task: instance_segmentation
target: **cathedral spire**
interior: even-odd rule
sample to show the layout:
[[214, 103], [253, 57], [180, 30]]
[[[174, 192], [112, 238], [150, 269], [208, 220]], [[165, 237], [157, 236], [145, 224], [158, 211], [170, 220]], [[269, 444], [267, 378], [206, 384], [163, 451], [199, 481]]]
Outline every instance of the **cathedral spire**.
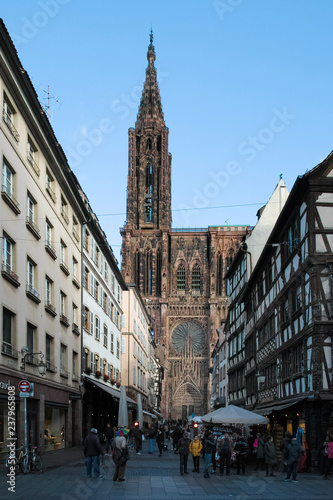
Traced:
[[154, 63], [156, 59], [155, 50], [153, 43], [153, 32], [151, 28], [150, 35], [150, 43], [148, 47], [147, 57], [148, 61], [148, 66], [146, 70], [146, 80], [145, 80], [137, 118], [137, 125], [145, 125], [143, 126], [152, 125], [153, 120], [157, 125], [158, 124], [165, 126], [160, 94], [157, 79], [157, 72]]

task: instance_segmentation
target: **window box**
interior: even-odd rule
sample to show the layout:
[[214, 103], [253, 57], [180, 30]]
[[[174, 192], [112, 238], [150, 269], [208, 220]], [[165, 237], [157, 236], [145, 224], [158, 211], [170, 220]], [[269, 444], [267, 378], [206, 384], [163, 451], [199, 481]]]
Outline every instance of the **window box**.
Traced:
[[55, 307], [50, 303], [45, 303], [45, 311], [49, 313], [51, 316], [56, 317], [57, 315]]
[[100, 378], [102, 374], [100, 371], [96, 371], [95, 373], [95, 377], [98, 378]]
[[72, 331], [75, 335], [80, 336], [80, 333], [78, 325], [77, 326], [74, 322], [72, 325]]
[[19, 215], [21, 212], [19, 208], [19, 204], [18, 202], [13, 195], [4, 184], [2, 187], [1, 195], [3, 199], [16, 215]]
[[38, 304], [41, 302], [40, 295], [37, 290], [35, 290], [33, 286], [29, 284], [27, 284], [26, 287], [26, 293], [27, 297], [28, 297], [36, 303]]
[[39, 228], [37, 226], [29, 216], [27, 216], [26, 221], [26, 226], [30, 232], [34, 235], [37, 240], [39, 240], [41, 237]]
[[14, 286], [17, 288], [22, 284], [19, 282], [19, 278], [6, 263], [2, 263], [2, 268], [1, 272], [2, 276]]
[[80, 283], [78, 279], [74, 276], [72, 276], [72, 282], [77, 289], [80, 289]]
[[55, 249], [51, 244], [52, 243], [46, 242], [45, 245], [45, 249], [53, 259], [54, 260], [58, 259], [57, 258], [56, 250]]
[[112, 385], [116, 384], [116, 380], [115, 379], [111, 379], [111, 383]]
[[65, 315], [61, 314], [60, 317], [60, 322], [65, 326], [68, 328], [70, 325], [69, 321], [67, 317]]
[[62, 260], [61, 260], [59, 264], [62, 271], [64, 272], [66, 276], [69, 276], [70, 272], [69, 268], [66, 263]]

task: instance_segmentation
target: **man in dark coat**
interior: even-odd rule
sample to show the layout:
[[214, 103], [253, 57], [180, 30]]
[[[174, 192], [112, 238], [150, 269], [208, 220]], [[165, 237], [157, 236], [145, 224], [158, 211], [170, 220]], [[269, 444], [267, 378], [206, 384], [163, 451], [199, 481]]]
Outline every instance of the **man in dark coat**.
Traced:
[[285, 432], [284, 437], [281, 442], [280, 446], [281, 456], [281, 461], [283, 465], [283, 471], [286, 472], [287, 470], [288, 447], [291, 442], [292, 438], [292, 437], [289, 431]]
[[288, 447], [287, 471], [287, 478], [283, 481], [290, 482], [292, 474], [292, 481], [297, 483], [298, 481], [296, 478], [297, 474], [297, 470], [300, 459], [301, 454], [303, 450], [302, 446], [297, 442], [296, 438], [293, 438], [291, 442]]
[[179, 440], [182, 436], [182, 432], [178, 425], [176, 423], [172, 434], [173, 443], [174, 453], [177, 453], [178, 442]]
[[101, 445], [99, 440], [97, 436], [98, 431], [93, 427], [90, 432], [85, 439], [84, 444], [84, 455], [86, 459], [87, 476], [91, 478], [92, 466], [94, 470], [95, 476], [99, 478], [104, 477], [100, 474], [99, 463], [99, 455], [103, 453]]
[[215, 445], [215, 441], [213, 436], [213, 432], [210, 430], [208, 430], [205, 435], [204, 440], [204, 456], [205, 464], [204, 475], [205, 479], [210, 477], [209, 472], [209, 466], [211, 462], [211, 460], [213, 449]]
[[114, 437], [114, 433], [113, 429], [110, 424], [109, 422], [104, 432], [106, 443], [106, 455], [108, 455], [111, 450], [112, 452], [112, 442]]
[[237, 438], [234, 446], [234, 450], [236, 454], [237, 474], [239, 475], [241, 470], [242, 470], [242, 475], [245, 475], [246, 460], [247, 452], [248, 447], [244, 437], [242, 436], [237, 436]]
[[274, 473], [274, 469], [276, 464], [276, 452], [275, 447], [272, 436], [269, 436], [267, 440], [266, 441], [264, 448], [264, 454], [266, 469], [266, 476], [269, 476], [269, 472], [270, 472], [270, 476], [275, 477]]
[[160, 428], [159, 427], [156, 437], [156, 441], [158, 446], [159, 452], [159, 456], [162, 456], [162, 452], [164, 445], [164, 433], [162, 429]]
[[141, 455], [142, 443], [142, 432], [139, 426], [139, 422], [135, 422], [134, 424], [134, 428], [132, 429], [132, 433], [134, 437], [135, 441], [136, 454]]
[[189, 447], [191, 442], [190, 437], [190, 433], [189, 433], [185, 431], [183, 435], [184, 436], [180, 438], [178, 442], [178, 452], [180, 456], [180, 473], [181, 475], [186, 474], [188, 474], [187, 466], [189, 453]]

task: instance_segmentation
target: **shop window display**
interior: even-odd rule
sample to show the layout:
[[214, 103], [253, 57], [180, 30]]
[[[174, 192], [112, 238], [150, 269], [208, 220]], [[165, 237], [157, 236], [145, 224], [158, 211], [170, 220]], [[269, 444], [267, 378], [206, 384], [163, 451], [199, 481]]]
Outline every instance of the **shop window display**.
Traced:
[[66, 411], [62, 409], [45, 406], [45, 429], [44, 433], [45, 445], [45, 451], [54, 450], [65, 448], [65, 417]]

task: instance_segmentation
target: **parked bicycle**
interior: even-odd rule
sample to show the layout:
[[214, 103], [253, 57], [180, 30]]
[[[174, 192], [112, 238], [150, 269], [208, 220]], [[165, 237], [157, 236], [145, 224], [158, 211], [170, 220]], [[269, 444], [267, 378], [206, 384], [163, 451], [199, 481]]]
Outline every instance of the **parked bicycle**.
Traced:
[[9, 452], [5, 460], [5, 464], [9, 474], [14, 466], [16, 475], [20, 471], [26, 474], [30, 472], [29, 454], [26, 445], [21, 445], [20, 447], [14, 450], [14, 454], [11, 452]]
[[29, 452], [29, 460], [30, 470], [31, 470], [35, 469], [36, 471], [43, 472], [43, 467], [42, 460], [41, 456], [39, 452], [37, 452], [37, 446], [32, 446], [30, 451]]

